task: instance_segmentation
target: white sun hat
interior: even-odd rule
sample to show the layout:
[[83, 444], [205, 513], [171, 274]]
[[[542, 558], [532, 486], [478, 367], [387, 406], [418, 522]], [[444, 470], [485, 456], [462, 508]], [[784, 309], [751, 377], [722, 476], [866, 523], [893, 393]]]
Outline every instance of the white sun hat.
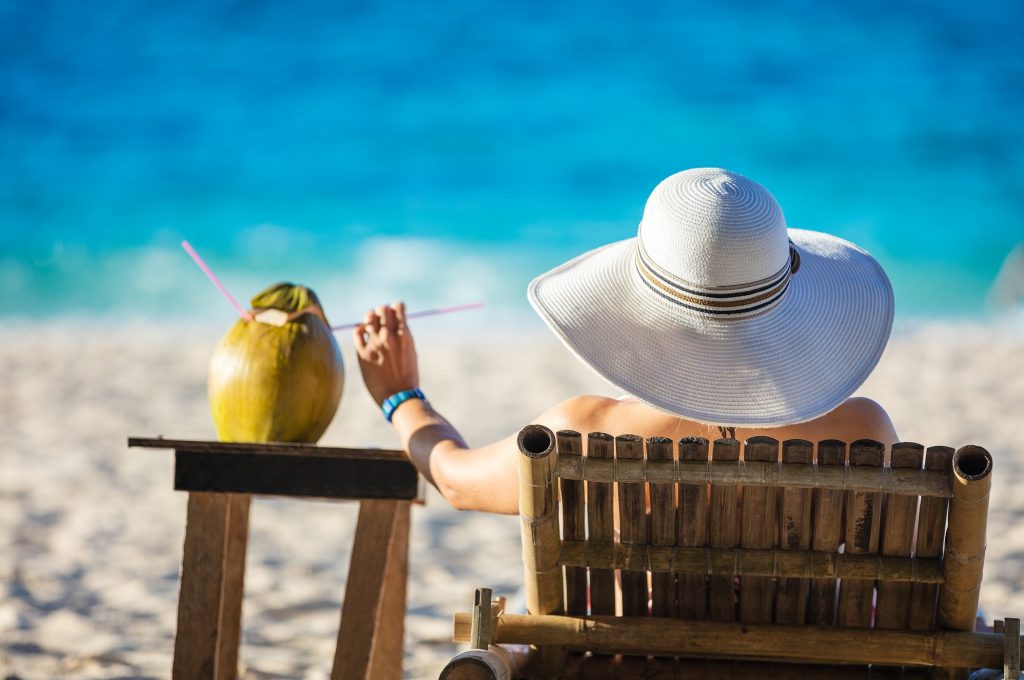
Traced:
[[574, 354], [609, 383], [657, 409], [700, 422], [739, 427], [772, 427], [811, 420], [839, 406], [861, 385], [878, 362], [890, 334], [894, 312], [893, 288], [880, 265], [868, 253], [841, 238], [814, 231], [788, 228], [779, 204], [764, 187], [738, 174], [714, 167], [680, 171], [659, 183], [648, 200], [637, 236], [590, 251], [534, 279], [527, 292], [534, 308]]

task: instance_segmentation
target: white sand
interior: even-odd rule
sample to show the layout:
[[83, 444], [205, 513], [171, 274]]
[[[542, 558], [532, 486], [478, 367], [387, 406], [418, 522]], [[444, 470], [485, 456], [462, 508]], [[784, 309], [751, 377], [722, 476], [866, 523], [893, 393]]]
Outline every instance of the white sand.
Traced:
[[[39, 678], [169, 677], [186, 496], [172, 491], [171, 453], [125, 448], [127, 435], [213, 438], [205, 397], [205, 365], [218, 335], [155, 325], [121, 327], [115, 332], [69, 322], [14, 325], [0, 334], [0, 677]], [[934, 325], [896, 338], [862, 393], [881, 401], [891, 412], [902, 437], [929, 445], [977, 443], [990, 448], [996, 459], [983, 606], [989, 618], [1024, 614], [1024, 494], [1011, 490], [1024, 482], [1024, 335], [1019, 327]], [[355, 505], [261, 499], [254, 504], [247, 578], [243, 664], [246, 678], [323, 678], [329, 673], [355, 515]], [[414, 508], [405, 664], [407, 678], [433, 678], [456, 648], [449, 641], [451, 612], [468, 608], [474, 586], [491, 586], [497, 594], [514, 594], [520, 581], [518, 528], [514, 518], [454, 512], [434, 494], [426, 507]], [[430, 338], [420, 339], [424, 390], [471, 442], [480, 443], [511, 433], [556, 401], [580, 392], [611, 392], [550, 339], [540, 336], [517, 342], [456, 349]], [[356, 375], [351, 374], [338, 417], [323, 444], [395, 446], [395, 437], [373, 408]], [[354, 367], [350, 350], [344, 342], [347, 366]]]

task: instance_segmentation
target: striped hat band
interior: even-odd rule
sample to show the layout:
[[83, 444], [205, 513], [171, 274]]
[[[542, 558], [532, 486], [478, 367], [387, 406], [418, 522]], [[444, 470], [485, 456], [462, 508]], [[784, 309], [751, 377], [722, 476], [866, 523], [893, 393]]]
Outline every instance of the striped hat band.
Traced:
[[702, 287], [682, 280], [655, 264], [644, 249], [642, 242], [638, 237], [635, 260], [636, 268], [645, 284], [660, 296], [689, 310], [717, 316], [743, 316], [766, 310], [779, 302], [788, 288], [792, 274], [796, 273], [800, 265], [799, 252], [790, 240], [789, 259], [778, 272], [766, 278], [746, 284], [723, 287]]

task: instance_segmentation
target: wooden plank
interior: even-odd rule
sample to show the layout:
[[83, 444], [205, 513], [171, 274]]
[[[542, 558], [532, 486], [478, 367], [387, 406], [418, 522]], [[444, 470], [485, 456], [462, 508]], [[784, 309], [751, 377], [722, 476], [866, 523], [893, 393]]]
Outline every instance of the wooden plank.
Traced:
[[[651, 515], [650, 519], [651, 541], [652, 546], [670, 547], [676, 545], [676, 491], [674, 483], [662, 483], [656, 482], [649, 485], [650, 491]], [[663, 571], [652, 571], [651, 578], [652, 600], [652, 615], [659, 617], [675, 617], [679, 614], [676, 599], [676, 574]], [[661, 437], [652, 437], [647, 439], [647, 450], [648, 468], [661, 462], [668, 465], [674, 464], [672, 440]]]
[[[711, 484], [710, 505], [709, 546], [716, 548], [731, 548], [737, 546], [739, 541], [738, 520], [738, 487], [733, 484]], [[710, 601], [709, 610], [711, 621], [734, 621], [736, 617], [736, 599], [734, 579], [732, 576], [710, 576]], [[714, 442], [712, 456], [713, 461], [734, 461], [739, 459], [740, 448], [739, 442], [734, 439], [719, 439]]]
[[[609, 544], [614, 542], [614, 511], [613, 488], [611, 482], [596, 482], [587, 480], [586, 484], [587, 498], [588, 533], [587, 541], [592, 544]], [[604, 614], [615, 614], [615, 588], [614, 569], [589, 569], [590, 591], [590, 610], [593, 615]], [[612, 436], [605, 433], [591, 432], [588, 436], [587, 460], [612, 460], [614, 455], [614, 441]]]
[[[585, 502], [583, 490], [583, 482], [578, 480], [561, 479], [561, 490], [562, 535], [565, 540], [585, 541], [585, 531]], [[567, 566], [564, 570], [566, 606], [566, 612], [571, 615], [587, 615], [587, 568]], [[557, 453], [559, 460], [572, 459], [581, 464], [582, 448], [582, 437], [577, 431], [563, 430], [556, 434]]]
[[[919, 557], [930, 558], [938, 557], [942, 554], [945, 536], [947, 511], [949, 502], [947, 498], [922, 497], [918, 517], [918, 524], [915, 554]], [[911, 586], [909, 613], [909, 627], [913, 630], [932, 630], [935, 626], [935, 621], [938, 586], [934, 584], [916, 584]], [[925, 469], [951, 477], [953, 451], [951, 447], [934, 446], [927, 449], [925, 457]]]
[[[873, 664], [883, 666], [937, 666], [998, 668], [1003, 663], [1004, 641], [1002, 635], [956, 631], [919, 632], [825, 626], [676, 620], [645, 617], [632, 618], [603, 616], [589, 618], [542, 615], [505, 614], [497, 623], [495, 640], [499, 644], [527, 644], [540, 640], [574, 649], [590, 649], [601, 652], [757, 659], [824, 664]], [[455, 615], [455, 641], [469, 641], [471, 616], [468, 612]]]
[[[881, 532], [880, 551], [882, 555], [897, 557], [911, 556], [913, 547], [913, 537], [917, 512], [918, 497], [905, 495], [890, 495], [887, 499]], [[879, 580], [877, 584], [877, 598], [875, 608], [875, 627], [888, 629], [907, 629], [909, 625], [911, 583]], [[919, 444], [905, 442], [892, 445], [889, 465], [894, 469], [921, 469], [924, 456], [924, 447]]]
[[[788, 488], [783, 490], [779, 542], [780, 549], [787, 551], [806, 551], [810, 549], [812, 537], [811, 528], [812, 490], [804, 488]], [[775, 620], [781, 623], [799, 624], [806, 622], [810, 582], [807, 578], [780, 578], [778, 585]], [[782, 461], [784, 466], [800, 466], [810, 468], [813, 462], [813, 444], [805, 440], [786, 440], [782, 446]]]
[[[846, 505], [846, 522], [844, 534], [845, 552], [851, 554], [876, 554], [879, 546], [879, 534], [882, 505], [882, 495], [878, 492], [847, 492]], [[839, 606], [837, 616], [837, 625], [851, 627], [870, 627], [872, 623], [874, 584], [866, 581], [843, 581], [840, 588]], [[857, 440], [850, 445], [850, 466], [883, 467], [884, 445], [872, 440]]]
[[[844, 492], [840, 490], [826, 489], [815, 489], [812, 493], [812, 533], [811, 548], [816, 551], [834, 553], [838, 549], [842, 535], [842, 522], [844, 502]], [[821, 579], [811, 579], [809, 586], [807, 622], [812, 624], [831, 625], [835, 620], [836, 579], [833, 577]], [[836, 440], [822, 440], [818, 444], [817, 470], [842, 469], [846, 462], [846, 443]]]
[[[708, 538], [708, 487], [706, 483], [680, 485], [677, 515], [678, 522], [677, 533], [678, 545], [686, 547], [706, 547]], [[702, 620], [707, 619], [709, 587], [705, 576], [683, 575], [677, 578], [678, 590], [677, 598], [678, 608], [678, 616], [683, 619]], [[700, 437], [683, 438], [679, 443], [678, 462], [708, 463], [708, 440]]]
[[[743, 488], [740, 545], [745, 548], [762, 549], [774, 548], [776, 540], [776, 527], [778, 519], [778, 491], [775, 487], [753, 486]], [[752, 576], [743, 576], [740, 581], [739, 604], [741, 621], [771, 623], [775, 590], [775, 584], [771, 578]], [[744, 444], [744, 462], [778, 462], [779, 448], [778, 440], [768, 437], [752, 437]]]
[[217, 655], [219, 646], [221, 605], [225, 575], [224, 561], [228, 523], [228, 496], [223, 494], [189, 493], [186, 524], [172, 673], [173, 680], [211, 680], [218, 677]]
[[242, 606], [244, 595], [244, 578], [251, 497], [243, 494], [232, 494], [228, 496], [227, 520], [224, 565], [224, 581], [221, 606], [217, 677], [223, 680], [234, 680], [238, 674], [238, 659], [241, 636]]
[[396, 516], [393, 535], [387, 556], [380, 609], [374, 640], [368, 678], [381, 678], [387, 680], [399, 680], [402, 676], [404, 645], [404, 625], [406, 613], [408, 574], [408, 559], [411, 524], [411, 504], [407, 502], [396, 502]]
[[409, 503], [397, 501], [362, 501], [353, 546], [331, 680], [369, 680], [373, 679], [396, 680], [401, 677], [402, 645], [403, 639], [409, 527]]
[[332, 499], [379, 499], [412, 500], [417, 498], [419, 491], [419, 478], [416, 469], [408, 461], [376, 458], [344, 458], [328, 456], [301, 456], [264, 453], [215, 452], [197, 452], [181, 449], [175, 453], [175, 477], [174, 486], [176, 490], [327, 498]]
[[289, 443], [224, 442], [216, 441], [168, 439], [161, 437], [154, 438], [128, 437], [128, 447], [163, 449], [173, 449], [198, 453], [229, 453], [259, 455], [261, 454], [286, 455], [298, 457], [319, 457], [375, 460], [408, 461], [406, 454], [400, 450], [369, 448], [328, 447], [311, 444]]
[[[642, 550], [649, 542], [649, 532], [646, 505], [645, 482], [618, 482], [619, 543], [626, 548], [636, 546]], [[641, 566], [640, 570], [623, 567], [620, 573], [622, 604], [622, 614], [628, 616], [647, 616], [649, 598], [646, 566]], [[615, 436], [615, 452], [616, 460], [643, 460], [643, 440], [640, 436], [628, 435]]]
[[[643, 461], [628, 461], [618, 465], [597, 465], [587, 468], [586, 478], [591, 481], [632, 481], [642, 476], [649, 482], [678, 482], [686, 484], [728, 484], [796, 488], [839, 488], [847, 491], [868, 492], [875, 491], [951, 498], [952, 490], [950, 480], [939, 473], [908, 470], [884, 470], [880, 468], [862, 467], [849, 469], [789, 467], [781, 467], [772, 463], [680, 461], [677, 466], [658, 466], [645, 469]], [[559, 464], [558, 476], [570, 479], [583, 479], [582, 469], [569, 462]]]

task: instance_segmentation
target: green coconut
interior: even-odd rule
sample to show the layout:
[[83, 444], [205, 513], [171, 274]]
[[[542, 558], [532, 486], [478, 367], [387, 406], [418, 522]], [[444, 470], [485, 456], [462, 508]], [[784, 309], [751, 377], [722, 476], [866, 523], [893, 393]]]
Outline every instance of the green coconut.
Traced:
[[289, 283], [277, 283], [251, 299], [254, 310], [276, 309], [288, 313], [309, 310], [279, 326], [241, 318], [221, 340], [210, 361], [208, 377], [208, 396], [219, 440], [236, 442], [282, 442], [315, 443], [325, 432], [336, 412], [343, 389], [344, 373], [341, 354], [315, 293], [306, 287]]

